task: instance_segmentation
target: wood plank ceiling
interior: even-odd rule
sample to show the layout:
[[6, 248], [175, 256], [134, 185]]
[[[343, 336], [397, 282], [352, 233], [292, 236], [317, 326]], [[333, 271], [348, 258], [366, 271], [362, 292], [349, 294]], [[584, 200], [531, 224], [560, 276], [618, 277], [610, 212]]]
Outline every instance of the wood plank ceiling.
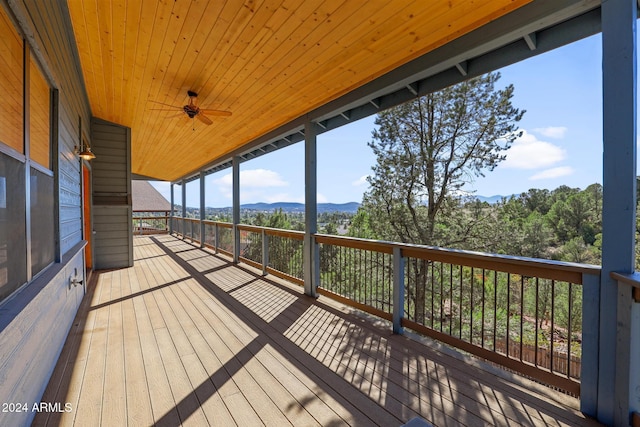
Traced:
[[[224, 1], [176, 0], [67, 0], [93, 116], [130, 127], [132, 131], [132, 169], [134, 173], [165, 180], [175, 180], [207, 163], [224, 157], [233, 150], [274, 129], [366, 83], [403, 64], [530, 2], [532, 0], [435, 0], [427, 1], [405, 0], [228, 0]], [[179, 106], [187, 104], [187, 89], [199, 92], [198, 103], [201, 107], [232, 111], [232, 117], [213, 117], [211, 126], [189, 118], [177, 108], [175, 112], [151, 110], [164, 107], [152, 101]]]

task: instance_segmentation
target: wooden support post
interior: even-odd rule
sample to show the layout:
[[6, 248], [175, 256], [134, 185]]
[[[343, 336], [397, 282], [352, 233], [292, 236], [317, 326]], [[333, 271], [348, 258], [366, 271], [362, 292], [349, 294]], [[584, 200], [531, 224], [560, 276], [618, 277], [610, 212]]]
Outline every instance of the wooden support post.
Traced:
[[205, 226], [204, 221], [206, 217], [205, 214], [205, 175], [204, 171], [200, 171], [200, 247], [203, 248], [205, 247]]
[[214, 251], [217, 255], [219, 252], [219, 226], [216, 222], [215, 227], [214, 246]]
[[233, 202], [232, 209], [232, 220], [233, 226], [232, 230], [233, 234], [233, 262], [238, 264], [240, 255], [240, 230], [237, 228], [240, 221], [240, 160], [238, 156], [234, 156], [232, 160], [232, 198]]
[[598, 384], [598, 365], [599, 327], [600, 283], [601, 279], [599, 275], [587, 274], [582, 274], [582, 348], [581, 369], [580, 378], [581, 382], [580, 395], [580, 411], [595, 418], [597, 414]]
[[262, 242], [262, 272], [263, 276], [267, 276], [267, 268], [269, 264], [269, 236], [263, 228], [261, 232]]
[[174, 209], [175, 209], [174, 204], [175, 206], [174, 199], [174, 183], [170, 183], [170, 200], [171, 210], [170, 215], [168, 220], [169, 224], [169, 234], [173, 234], [173, 225], [174, 219], [173, 221]]
[[317, 288], [319, 280], [319, 252], [317, 243], [315, 241], [315, 235], [317, 231], [317, 141], [315, 125], [311, 122], [307, 121], [304, 128], [305, 140], [305, 230], [303, 255], [304, 271], [304, 286], [305, 294], [313, 297], [317, 297]]
[[186, 213], [186, 181], [183, 179], [181, 182], [182, 193], [181, 197], [182, 201], [182, 239], [184, 240], [186, 239], [187, 231], [186, 226], [187, 228]]
[[402, 249], [399, 247], [393, 247], [393, 311], [392, 315], [393, 325], [393, 333], [398, 334], [403, 334], [402, 320], [404, 316], [405, 286], [405, 259], [402, 254]]
[[[632, 344], [631, 331], [631, 287], [620, 285], [610, 276], [610, 272], [633, 272], [635, 265], [636, 189], [636, 88], [636, 42], [637, 0], [608, 0], [601, 3], [603, 72], [603, 185], [602, 266], [600, 296], [600, 321], [597, 419], [605, 424], [621, 426], [630, 424], [630, 389], [633, 373], [630, 365]], [[633, 354], [635, 360], [640, 359], [640, 354]]]

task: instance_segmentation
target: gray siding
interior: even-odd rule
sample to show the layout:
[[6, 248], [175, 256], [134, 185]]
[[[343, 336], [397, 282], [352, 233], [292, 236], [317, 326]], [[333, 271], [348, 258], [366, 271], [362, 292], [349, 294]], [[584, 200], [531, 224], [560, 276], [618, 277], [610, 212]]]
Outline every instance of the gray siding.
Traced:
[[98, 119], [93, 119], [91, 125], [92, 150], [97, 157], [92, 162], [92, 192], [94, 204], [93, 216], [95, 233], [94, 237], [95, 265], [97, 269], [127, 267], [133, 264], [131, 188], [130, 157], [130, 129]]
[[[70, 287], [70, 278], [77, 274], [84, 283], [84, 253], [82, 249], [81, 186], [80, 163], [73, 150], [80, 140], [79, 129], [80, 121], [88, 127], [90, 120], [90, 110], [75, 52], [75, 43], [70, 37], [71, 31], [66, 2], [31, 0], [11, 0], [8, 4], [35, 55], [41, 62], [52, 87], [58, 90], [58, 119], [53, 128], [57, 129], [58, 147], [57, 159], [59, 204], [59, 236], [62, 259], [10, 298], [0, 303], [0, 402], [22, 402], [31, 405], [39, 401], [52, 373], [85, 291], [84, 286]], [[35, 413], [29, 412], [0, 413], [0, 426], [14, 426], [29, 425]], [[1, 8], [8, 3], [0, 1]]]

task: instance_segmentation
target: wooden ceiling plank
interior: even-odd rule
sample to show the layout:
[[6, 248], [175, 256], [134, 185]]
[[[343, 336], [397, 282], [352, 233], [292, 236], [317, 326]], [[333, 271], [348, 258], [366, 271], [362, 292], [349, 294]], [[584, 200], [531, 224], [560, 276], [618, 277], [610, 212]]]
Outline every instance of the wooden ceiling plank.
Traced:
[[[153, 121], [147, 120], [145, 116], [146, 102], [149, 98], [149, 94], [154, 81], [154, 76], [156, 72], [168, 27], [171, 21], [170, 17], [174, 2], [172, 1], [163, 0], [158, 2], [153, 18], [149, 17], [141, 21], [140, 25], [151, 29], [151, 36], [149, 40], [149, 48], [147, 53], [138, 94], [131, 102], [135, 102], [134, 123], [136, 140], [133, 140], [133, 130], [132, 133], [132, 146], [136, 145], [139, 140], [140, 142], [139, 147], [148, 148], [149, 141], [145, 141], [144, 137], [148, 129], [153, 129]], [[139, 156], [139, 152], [136, 146], [136, 153], [137, 161], [147, 161]]]
[[[388, 66], [377, 71], [370, 79], [378, 77], [406, 62], [408, 58], [414, 59], [455, 39], [502, 15], [515, 8], [520, 7], [531, 0], [522, 0], [518, 3], [502, 0], [502, 7], [496, 7], [496, 2], [478, 6], [465, 2], [456, 3], [456, 10], [446, 14], [441, 13], [433, 16], [434, 20], [433, 24], [428, 26], [418, 26], [414, 32], [416, 38], [424, 40], [433, 40], [433, 42], [426, 45], [415, 42], [415, 46], [423, 46], [412, 50], [403, 53], [402, 48], [407, 45], [408, 40], [402, 38], [402, 34], [395, 32], [388, 33], [380, 40], [372, 41], [371, 50], [383, 51], [388, 60]], [[348, 61], [360, 63], [354, 69], [360, 69], [367, 66], [368, 60], [367, 55], [361, 52], [352, 56]], [[346, 88], [348, 92], [363, 83], [352, 76], [350, 84]], [[347, 73], [345, 73], [338, 78], [345, 78]], [[447, 30], [456, 27], [455, 31]], [[350, 63], [344, 60], [345, 65]], [[403, 33], [408, 30], [402, 29]]]
[[[168, 90], [175, 92], [178, 96], [174, 102], [183, 102], [186, 98], [186, 94], [187, 90], [199, 91], [198, 87], [192, 87], [193, 74], [201, 72], [194, 65], [199, 57], [209, 55], [207, 49], [210, 45], [213, 51], [213, 43], [207, 43], [209, 36], [215, 25], [222, 7], [222, 2], [204, 2], [205, 9], [191, 7], [187, 21], [188, 25], [193, 25], [193, 30], [188, 36], [188, 42], [187, 46], [181, 47], [183, 51], [183, 55], [181, 60], [176, 67], [174, 78], [168, 85]], [[180, 35], [185, 38], [185, 33]]]
[[181, 61], [183, 52], [181, 48], [186, 42], [182, 36], [183, 32], [188, 30], [186, 24], [186, 17], [192, 2], [175, 2], [169, 15], [163, 17], [169, 22], [164, 34], [157, 62], [152, 74], [152, 82], [148, 91], [148, 95], [147, 99], [155, 100], [171, 104], [175, 95], [163, 89], [167, 80], [172, 80], [173, 76], [167, 77], [170, 72], [170, 67], [172, 63]]
[[[105, 91], [104, 87], [100, 91], [99, 84], [103, 81], [101, 73], [101, 58], [98, 62], [100, 45], [100, 33], [97, 21], [97, 7], [89, 2], [75, 1], [69, 3], [71, 17], [76, 35], [76, 41], [83, 70], [83, 74], [85, 81], [92, 112], [95, 115], [101, 114], [105, 105]], [[93, 9], [89, 9], [92, 5]]]
[[[249, 25], [245, 26], [245, 31], [237, 37], [235, 45], [246, 46], [251, 44], [253, 39], [255, 41], [256, 34], [264, 30], [264, 25], [268, 18], [268, 14], [263, 13], [259, 15], [261, 20], [252, 20]], [[200, 105], [209, 108], [218, 108], [218, 106], [207, 99], [211, 100], [213, 97], [206, 98], [206, 91], [201, 92], [204, 96], [204, 101], [200, 100]], [[207, 128], [201, 130], [204, 132], [210, 132], [214, 129], [210, 126]], [[163, 141], [169, 141], [168, 135], [164, 134]], [[181, 130], [175, 129], [178, 133]], [[224, 64], [222, 68], [227, 68]], [[195, 160], [201, 161], [201, 159], [197, 159]], [[229, 55], [225, 56], [229, 58]]]
[[[184, 105], [180, 103], [176, 103], [176, 99], [183, 100], [186, 94], [180, 94], [176, 91], [171, 90], [170, 86], [175, 78], [176, 68], [179, 68], [183, 60], [185, 52], [190, 42], [191, 37], [196, 26], [191, 24], [194, 20], [198, 23], [204, 8], [204, 3], [186, 2], [181, 2], [179, 7], [174, 7], [171, 13], [169, 29], [164, 44], [164, 48], [154, 76], [154, 82], [151, 87], [147, 99], [174, 105]], [[172, 125], [172, 121], [167, 121], [162, 114], [154, 114], [145, 109], [144, 113], [148, 120], [155, 121], [161, 126]], [[145, 151], [150, 151], [147, 143], [140, 152], [141, 156], [145, 156]]]
[[[196, 86], [191, 82], [195, 79], [200, 79], [200, 75], [193, 75], [194, 71], [193, 67], [188, 69], [189, 73], [183, 76], [183, 82], [189, 85], [189, 89], [199, 92], [198, 105], [210, 107], [207, 103], [207, 92], [201, 88]], [[168, 141], [165, 133], [166, 131], [171, 132], [171, 129], [174, 127], [172, 122], [165, 122], [159, 129], [159, 134], [162, 135], [162, 141]], [[181, 103], [177, 105], [183, 105], [186, 101], [186, 93], [180, 91], [179, 96]], [[246, 7], [237, 8], [238, 13], [248, 10]], [[188, 38], [192, 38], [192, 34], [188, 34]], [[180, 133], [181, 129], [175, 129]]]
[[112, 14], [112, 3], [104, 1], [97, 1], [97, 9], [100, 43], [101, 65], [103, 80], [101, 85], [105, 95], [105, 103], [101, 118], [113, 121], [114, 101], [114, 89], [116, 82], [114, 78], [114, 53], [113, 34], [114, 32]]
[[[230, 25], [238, 12], [244, 6], [239, 2], [226, 2], [217, 22], [216, 28], [217, 32], [210, 42], [219, 40], [228, 29], [225, 23]], [[174, 124], [170, 123], [158, 123], [158, 128], [149, 127], [150, 132], [140, 136], [145, 140], [150, 142], [147, 147], [151, 145], [151, 141], [156, 141], [160, 144], [170, 137], [172, 131], [177, 132], [173, 129]], [[213, 43], [215, 48], [212, 53], [220, 51], [221, 47], [219, 42]], [[192, 87], [199, 87], [197, 80], [202, 77], [198, 76]], [[150, 162], [142, 152], [145, 164]], [[194, 66], [193, 70], [203, 70]], [[159, 151], [154, 147], [153, 152]], [[153, 98], [147, 97], [147, 99], [154, 100]], [[183, 105], [181, 103], [177, 105]]]
[[[278, 64], [281, 58], [286, 58], [295, 42], [296, 34], [301, 32], [306, 22], [315, 15], [323, 12], [312, 3], [305, 3], [309, 5], [307, 9], [300, 8], [296, 9], [295, 19], [289, 12], [293, 6], [285, 4], [278, 10], [287, 12], [274, 15], [275, 20], [269, 23], [270, 28], [277, 28], [270, 38], [263, 39], [263, 43], [251, 46], [239, 56], [247, 58], [243, 61], [237, 61], [221, 79], [225, 82], [230, 82], [225, 87], [225, 97], [220, 100], [221, 105], [231, 105], [235, 107], [234, 102], [256, 96], [262, 96], [267, 85], [264, 79], [264, 75], [267, 71], [275, 69], [274, 64]], [[277, 52], [268, 48], [274, 45], [278, 46]]]
[[[231, 80], [241, 81], [245, 79], [244, 75], [250, 56], [250, 51], [264, 45], [265, 38], [272, 32], [271, 27], [275, 24], [273, 17], [278, 16], [278, 12], [283, 10], [280, 4], [274, 3], [274, 5], [266, 4], [261, 5], [254, 17], [237, 37], [229, 54], [224, 56], [217, 67], [220, 73], [209, 75], [203, 86], [203, 92], [206, 97], [207, 105], [211, 108], [226, 108], [225, 104], [220, 98], [220, 93], [227, 93], [230, 89]], [[212, 105], [215, 100], [220, 106]], [[278, 25], [282, 25], [285, 21], [280, 21]]]
[[[336, 93], [335, 98], [353, 88], [344, 87], [345, 83], [336, 79], [337, 75], [341, 74], [343, 70], [349, 70], [349, 74], [355, 75], [364, 82], [372, 80], [367, 75], [377, 68], [372, 61], [372, 53], [376, 53], [375, 57], [383, 57], [386, 61], [389, 54], [405, 54], [406, 46], [410, 44], [407, 39], [413, 37], [406, 36], [402, 37], [402, 31], [397, 29], [411, 12], [406, 12], [394, 2], [393, 7], [398, 13], [388, 10], [380, 9], [380, 13], [370, 17], [365, 21], [371, 25], [362, 25], [336, 40], [353, 39], [359, 41], [339, 50], [329, 52], [329, 56], [318, 59], [314, 68], [305, 73], [299, 73], [289, 79], [288, 84], [293, 88], [305, 87], [310, 82], [321, 87], [330, 88]], [[389, 33], [394, 33], [394, 36], [402, 39], [401, 45], [392, 51], [388, 50], [373, 49], [369, 47], [370, 40], [382, 37]], [[356, 58], [363, 57], [368, 58], [368, 64], [360, 68], [350, 70], [349, 64]], [[278, 95], [271, 100], [275, 105], [281, 105], [284, 97], [282, 90]], [[335, 81], [340, 81], [343, 86], [338, 93]], [[434, 12], [427, 7], [423, 7], [427, 16]], [[300, 95], [304, 98], [315, 95], [310, 93]], [[308, 61], [308, 55], [301, 57], [302, 62]], [[331, 99], [324, 97], [325, 102]], [[292, 63], [291, 67], [296, 67], [295, 63]], [[314, 103], [314, 108], [318, 105]]]
[[[223, 40], [227, 37], [227, 43], [221, 43], [224, 45], [231, 44], [231, 42], [237, 43], [238, 38], [237, 36], [233, 37], [233, 35], [239, 34], [249, 25], [250, 19], [254, 14], [254, 9], [243, 7], [239, 7], [236, 14], [230, 21], [232, 23], [236, 23], [235, 28], [228, 27], [223, 36]], [[160, 134], [163, 136], [158, 148], [161, 150], [171, 150], [171, 147], [165, 147], [172, 139], [176, 139], [176, 135], [185, 134], [185, 129], [181, 127], [176, 128], [171, 124], [161, 126]], [[220, 57], [223, 59], [228, 57], [230, 48], [225, 46], [226, 50], [225, 54]], [[197, 155], [190, 153], [186, 155], [188, 159], [189, 156], [197, 157]], [[212, 76], [216, 72], [207, 72], [206, 75]], [[204, 89], [198, 89], [206, 94], [208, 90]], [[199, 105], [205, 105], [201, 100]], [[169, 132], [168, 134], [162, 131], [163, 129]], [[192, 138], [194, 136], [189, 134], [188, 138]], [[217, 68], [221, 67], [218, 63]], [[210, 128], [208, 132], [212, 132]], [[174, 161], [171, 165], [175, 165]], [[182, 139], [178, 137], [177, 139]]]
[[[189, 76], [189, 72], [193, 70], [201, 70], [206, 64], [210, 57], [212, 52], [217, 48], [217, 44], [210, 41], [215, 40], [211, 34], [220, 18], [223, 8], [225, 2], [208, 2], [207, 8], [203, 13], [203, 18], [197, 27], [194, 37], [193, 50], [197, 52], [191, 61], [185, 61], [177, 72], [177, 76], [183, 76], [181, 87], [188, 85], [190, 89], [199, 90], [191, 80], [194, 78]], [[151, 136], [156, 138], [161, 142], [166, 136], [166, 132], [158, 130], [156, 134]], [[188, 124], [188, 120], [178, 123], [174, 120], [174, 126], [184, 126]], [[177, 105], [183, 105], [185, 99], [181, 99], [179, 103], [176, 100]]]
[[[279, 47], [277, 51], [270, 51], [267, 56], [273, 62], [277, 63], [280, 58], [278, 57], [286, 58], [289, 51], [287, 50], [288, 46], [294, 46], [299, 43], [300, 43], [298, 35], [295, 30], [291, 35], [287, 35], [283, 42], [278, 44]], [[244, 100], [249, 100], [253, 99], [257, 96], [261, 99], [265, 98], [263, 84], [258, 88], [259, 92], [239, 97]], [[330, 14], [332, 11], [315, 11], [317, 16], [319, 15]], [[249, 115], [249, 117], [255, 117], [256, 113], [252, 111]], [[263, 76], [259, 76], [261, 82], [265, 80]], [[354, 14], [358, 8], [354, 6], [353, 10]], [[256, 75], [256, 71], [251, 70], [251, 74]], [[340, 4], [333, 3], [337, 8]], [[244, 113], [245, 109], [243, 108], [239, 110]], [[273, 68], [272, 66], [268, 66], [269, 70]], [[277, 87], [273, 90], [280, 90]], [[340, 11], [344, 13], [344, 9]], [[261, 112], [258, 109], [258, 114]], [[287, 24], [291, 24], [288, 21]], [[261, 64], [257, 65], [261, 67]], [[247, 87], [253, 87], [249, 85]], [[246, 93], [248, 93], [248, 89]]]
[[114, 103], [112, 113], [113, 121], [117, 123], [123, 123], [123, 106], [124, 102], [123, 95], [126, 82], [125, 63], [126, 54], [127, 50], [134, 50], [135, 52], [136, 47], [127, 47], [125, 43], [126, 41], [126, 27], [127, 19], [126, 0], [112, 0], [112, 46], [113, 52], [112, 56], [113, 66], [113, 77], [114, 81], [113, 92]]
[[132, 101], [131, 95], [133, 86], [135, 63], [139, 51], [143, 51], [144, 47], [138, 44], [140, 21], [142, 17], [142, 13], [143, 1], [137, 2], [130, 1], [123, 5], [121, 3], [119, 7], [124, 9], [124, 21], [125, 23], [124, 32], [121, 43], [117, 47], [122, 50], [122, 78], [120, 100], [120, 118], [118, 123], [127, 126], [131, 126], [132, 122], [130, 116]]
[[[271, 81], [270, 86], [262, 91], [261, 95], [263, 99], [273, 99], [274, 94], [279, 95], [278, 101], [269, 102], [269, 108], [262, 108], [264, 114], [268, 114], [271, 107], [276, 105], [289, 110], [288, 116], [284, 117], [281, 124], [301, 114], [300, 109], [290, 109], [290, 103], [295, 105], [301, 96], [299, 88], [289, 83], [296, 78], [293, 75], [289, 76], [276, 69], [270, 74], [260, 76], [262, 81]], [[272, 53], [271, 57], [282, 55], [283, 58], [295, 57], [296, 53], [299, 58], [287, 67], [299, 70], [296, 75], [316, 74], [314, 69], [315, 65], [310, 58], [320, 55], [306, 46], [314, 46], [321, 40], [330, 38], [336, 27], [328, 26], [322, 26], [320, 32], [315, 32], [301, 40], [297, 40], [293, 52], [282, 49]], [[359, 7], [354, 7], [349, 11], [345, 11], [345, 7], [353, 6], [353, 3], [346, 3], [340, 10], [340, 18], [344, 21], [338, 21], [336, 17], [334, 25], [343, 29], [350, 26], [340, 26], [341, 23], [360, 11]], [[385, 9], [374, 8], [378, 11], [379, 19], [388, 19], [398, 8], [396, 3], [393, 8]], [[243, 98], [246, 102], [238, 109], [250, 108], [251, 97], [247, 96]], [[359, 21], [369, 21], [372, 17], [359, 16]], [[348, 37], [345, 33], [341, 33], [335, 38]], [[385, 6], [388, 2], [382, 2]], [[258, 132], [257, 128], [253, 130]]]
[[[149, 0], [135, 6], [123, 0], [112, 2], [113, 10], [103, 5], [72, 0], [69, 4], [90, 99], [94, 114], [132, 127], [134, 172], [174, 179], [301, 115], [466, 32], [514, 8], [520, 7], [527, 0], [499, 0], [481, 3], [457, 0], [420, 3], [409, 0], [392, 2], [374, 0], [365, 3], [340, 0], [312, 0], [301, 2], [290, 0], [268, 0], [256, 2], [233, 1], [198, 3]], [[199, 92], [199, 106], [233, 111], [231, 118], [217, 119], [209, 126], [189, 120], [168, 120], [160, 114], [149, 115], [147, 100], [183, 105], [185, 86]], [[186, 151], [185, 143], [198, 148]]]
[[[361, 10], [351, 2], [347, 2], [340, 10], [340, 16], [333, 18], [331, 25], [322, 25], [315, 31], [307, 33], [302, 39], [296, 39], [296, 43], [289, 49], [281, 49], [271, 54], [272, 61], [288, 60], [285, 70], [272, 67], [264, 74], [260, 76], [261, 83], [266, 86], [262, 92], [263, 99], [268, 100], [268, 107], [278, 105], [282, 106], [287, 104], [287, 100], [298, 98], [306, 95], [295, 82], [306, 75], [318, 76], [317, 68], [319, 63], [324, 62], [328, 52], [317, 45], [323, 41], [327, 44], [333, 44], [331, 40], [351, 37], [350, 32], [346, 30], [349, 26], [341, 24], [349, 19], [353, 14], [357, 14]], [[379, 19], [388, 19], [398, 7], [395, 3], [394, 7], [388, 6], [388, 2], [381, 2], [388, 7], [377, 8]], [[370, 27], [371, 15], [360, 20], [367, 23], [350, 26], [352, 32], [362, 27]], [[249, 98], [244, 98], [245, 103], [238, 108], [244, 109]], [[329, 79], [333, 70], [329, 69]], [[263, 110], [269, 110], [270, 108], [263, 108]], [[321, 73], [325, 76], [326, 72]]]
[[[197, 158], [196, 160], [201, 161], [203, 160], [201, 158]], [[169, 139], [167, 138], [162, 138], [166, 141]], [[218, 145], [218, 149], [220, 147], [219, 143]], [[206, 132], [206, 131], [207, 130], [203, 131]], [[205, 139], [207, 138], [202, 138]]]
[[[140, 4], [140, 9], [139, 16], [135, 11], [131, 11], [132, 20], [126, 31], [126, 46], [130, 46], [131, 43], [136, 43], [135, 56], [131, 57], [125, 64], [129, 69], [129, 79], [130, 83], [126, 97], [126, 113], [127, 120], [124, 124], [131, 127], [133, 132], [134, 126], [138, 130], [138, 122], [136, 120], [136, 107], [140, 94], [140, 90], [143, 85], [142, 80], [148, 58], [152, 35], [152, 28], [145, 21], [149, 18], [143, 18], [154, 16], [158, 5], [157, 1], [151, 0], [143, 0]], [[130, 2], [131, 5], [136, 2]]]
[[[353, 89], [362, 84], [363, 80], [363, 74], [361, 70], [366, 70], [371, 69], [370, 52], [363, 50], [356, 50], [357, 54], [348, 56], [350, 58], [342, 58], [324, 61], [324, 67], [318, 67], [314, 72], [304, 73], [299, 73], [303, 80], [298, 83], [291, 83], [296, 86], [303, 87], [312, 83], [317, 85], [321, 85], [325, 87], [331, 87], [333, 81], [347, 82], [355, 77], [359, 77], [357, 84], [342, 88], [342, 92], [334, 92], [336, 97]], [[390, 18], [385, 22], [390, 22], [393, 28], [402, 28], [398, 30], [375, 31], [374, 33], [383, 34], [388, 38], [400, 39], [396, 44], [380, 53], [385, 57], [391, 57], [394, 55], [406, 55], [402, 48], [408, 44], [406, 37], [402, 38], [402, 33], [407, 31], [401, 25], [399, 21]], [[359, 67], [352, 69], [345, 67], [345, 71], [339, 78], [330, 72], [332, 71], [331, 63], [348, 64], [351, 58], [359, 58], [365, 56], [364, 66]], [[308, 105], [319, 106], [335, 98], [320, 97], [315, 101], [308, 100]], [[285, 97], [289, 95], [284, 91], [280, 91], [280, 97], [272, 99], [275, 105], [281, 105]], [[429, 16], [434, 16], [432, 11], [420, 9]], [[438, 29], [443, 26], [446, 27], [441, 21], [435, 25]], [[369, 81], [379, 75], [371, 75], [364, 82]], [[389, 70], [385, 70], [378, 73], [380, 75]], [[367, 38], [360, 36], [362, 40]], [[415, 16], [413, 11], [411, 15]], [[414, 36], [409, 34], [410, 38]]]

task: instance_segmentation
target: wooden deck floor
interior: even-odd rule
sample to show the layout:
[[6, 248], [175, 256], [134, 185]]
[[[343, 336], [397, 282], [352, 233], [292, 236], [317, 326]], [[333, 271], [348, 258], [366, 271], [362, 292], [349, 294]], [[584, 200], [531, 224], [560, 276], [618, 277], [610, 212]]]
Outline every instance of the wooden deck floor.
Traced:
[[598, 425], [576, 411], [577, 401], [520, 378], [497, 374], [471, 358], [450, 356], [450, 351], [439, 346], [391, 334], [390, 327], [325, 298], [314, 300], [303, 295], [300, 288], [270, 277], [265, 278], [249, 267], [235, 266], [224, 257], [214, 255], [168, 235], [134, 237], [135, 267], [96, 274], [42, 401], [68, 404], [69, 412], [39, 413], [33, 425], [120, 426], [176, 425], [257, 426], [315, 426], [372, 425], [397, 426], [418, 415], [438, 426], [531, 425]]

